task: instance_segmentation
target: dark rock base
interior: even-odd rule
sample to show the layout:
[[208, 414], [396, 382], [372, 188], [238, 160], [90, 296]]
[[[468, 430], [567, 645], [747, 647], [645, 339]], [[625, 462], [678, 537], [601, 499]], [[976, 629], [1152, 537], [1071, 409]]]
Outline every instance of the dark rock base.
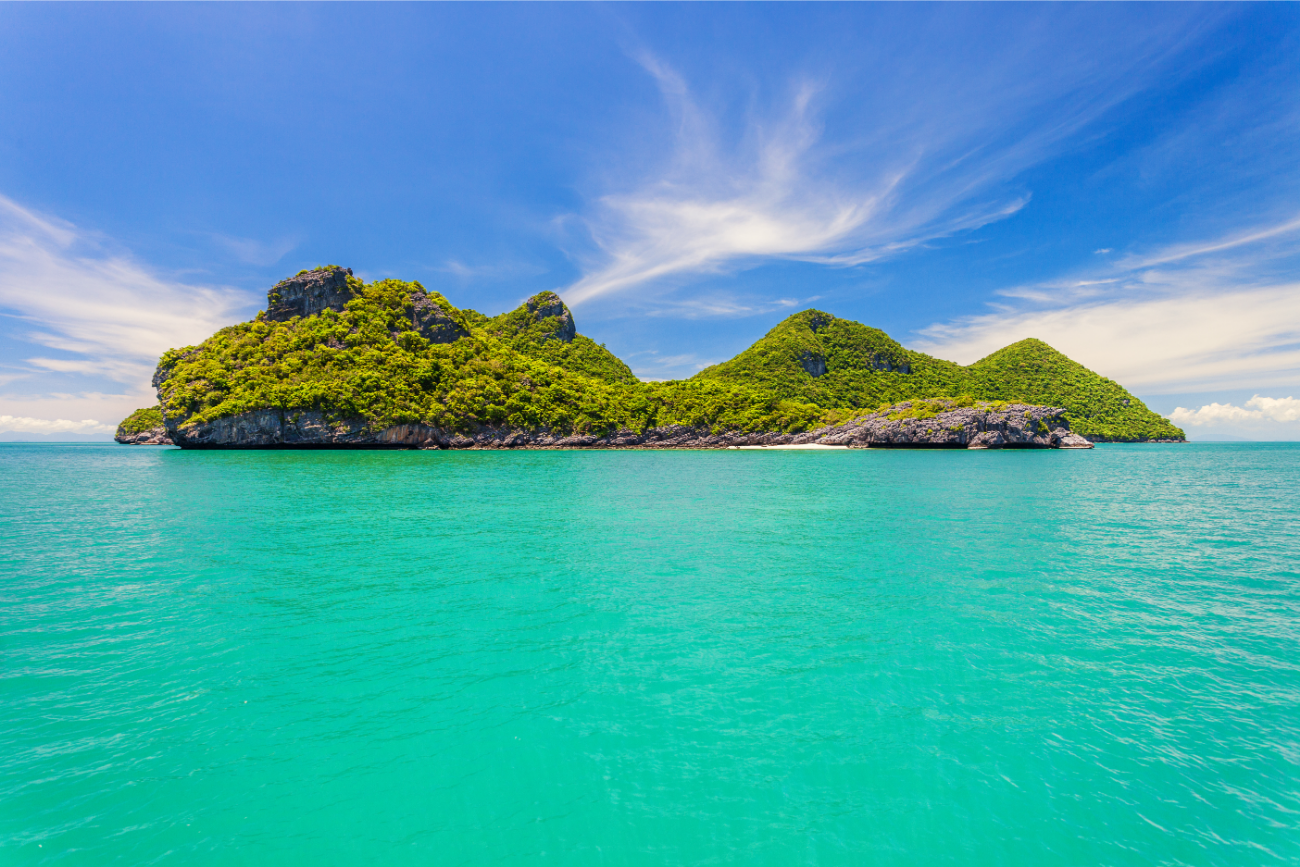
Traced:
[[815, 444], [856, 448], [924, 448], [1013, 449], [1092, 448], [1091, 442], [1070, 432], [1062, 409], [1015, 404], [996, 409], [985, 407], [959, 407], [922, 419], [890, 419], [911, 407], [906, 403], [844, 423], [798, 434], [771, 432], [720, 432], [680, 425], [658, 427], [639, 432], [625, 429], [602, 435], [566, 434], [486, 426], [471, 432], [455, 432], [417, 423], [397, 425], [374, 431], [363, 419], [329, 421], [319, 412], [266, 409], [185, 427], [168, 419], [168, 432], [173, 443], [187, 449], [668, 449], [721, 449], [734, 447]]
[[174, 444], [165, 427], [158, 427], [132, 434], [118, 434], [113, 439], [118, 443], [132, 445], [170, 445]]

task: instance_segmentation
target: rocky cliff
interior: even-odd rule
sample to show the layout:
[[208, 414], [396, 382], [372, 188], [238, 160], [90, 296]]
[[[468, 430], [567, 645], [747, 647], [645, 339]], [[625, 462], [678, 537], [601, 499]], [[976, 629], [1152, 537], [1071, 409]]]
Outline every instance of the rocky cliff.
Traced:
[[120, 431], [115, 434], [114, 440], [120, 444], [137, 445], [174, 445], [165, 427], [161, 426], [132, 434], [125, 434]]
[[343, 306], [353, 295], [354, 290], [359, 284], [350, 269], [331, 265], [302, 272], [275, 285], [268, 294], [268, 307], [264, 317], [271, 321], [288, 321], [293, 318], [317, 315], [326, 309], [342, 310]]
[[1024, 448], [1093, 448], [1089, 440], [1071, 432], [1064, 408], [1035, 406], [1018, 403], [976, 402], [964, 407], [949, 399], [909, 401], [880, 410], [839, 425], [824, 428], [794, 437], [791, 442], [882, 448], [956, 448], [979, 449]]
[[1022, 448], [1092, 448], [1090, 441], [1071, 433], [1062, 408], [984, 403], [961, 407], [952, 401], [909, 401], [847, 422], [801, 433], [722, 431], [684, 425], [664, 425], [638, 431], [623, 429], [603, 434], [569, 434], [486, 425], [474, 431], [458, 432], [421, 424], [400, 424], [374, 431], [363, 419], [329, 421], [319, 413], [271, 409], [255, 411], [192, 426], [177, 426], [171, 431], [177, 446], [195, 449], [372, 448], [420, 449], [725, 448], [735, 446], [817, 444], [855, 448], [956, 448], [979, 449]]
[[173, 444], [163, 418], [160, 408], [155, 406], [136, 410], [118, 426], [114, 438], [117, 443], [133, 445], [169, 445]]

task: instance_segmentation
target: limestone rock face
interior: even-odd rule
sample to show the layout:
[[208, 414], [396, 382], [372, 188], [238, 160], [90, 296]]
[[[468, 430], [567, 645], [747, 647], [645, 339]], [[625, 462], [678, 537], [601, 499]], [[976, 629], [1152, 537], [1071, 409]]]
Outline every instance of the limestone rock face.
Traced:
[[799, 361], [803, 369], [813, 377], [816, 378], [826, 374], [827, 368], [825, 358], [820, 355], [804, 350], [800, 355]]
[[268, 293], [267, 319], [273, 321], [286, 321], [295, 317], [305, 317], [318, 314], [326, 309], [342, 310], [344, 305], [353, 295], [348, 279], [352, 276], [352, 269], [334, 266], [306, 271], [278, 283]]
[[320, 412], [265, 409], [191, 426], [180, 426], [174, 418], [167, 421], [168, 432], [177, 446], [200, 449], [293, 448], [555, 449], [562, 448], [727, 448], [733, 446], [815, 444], [861, 448], [872, 447], [997, 449], [1006, 448], [1092, 448], [1092, 444], [1069, 430], [1061, 408], [1022, 405], [957, 407], [926, 418], [888, 418], [914, 408], [909, 402], [849, 422], [804, 433], [713, 431], [706, 427], [665, 425], [638, 432], [625, 429], [602, 434], [569, 434], [486, 425], [471, 431], [449, 431], [418, 423], [396, 425], [377, 430], [369, 427], [363, 419], [328, 421]]
[[165, 426], [160, 426], [131, 434], [123, 433], [120, 428], [114, 438], [117, 443], [133, 445], [172, 445], [173, 443]]
[[887, 357], [877, 353], [872, 356], [871, 365], [873, 369], [888, 372], [900, 372], [909, 375], [912, 371], [909, 363], [903, 362], [896, 365]]
[[1072, 432], [1060, 438], [1059, 447], [1065, 449], [1088, 449], [1094, 447], [1092, 442], [1085, 438]]
[[860, 447], [960, 448], [981, 449], [1020, 448], [1091, 448], [1089, 441], [1071, 432], [1062, 408], [1011, 404], [978, 404], [965, 408], [941, 401], [908, 401], [848, 422], [795, 436], [793, 442]]
[[568, 343], [572, 341], [576, 335], [576, 327], [571, 313], [559, 296], [551, 292], [544, 292], [533, 296], [527, 300], [526, 305], [534, 320], [539, 322], [550, 317], [554, 317], [558, 320], [551, 336], [563, 342]]
[[468, 336], [469, 332], [459, 324], [451, 319], [441, 306], [433, 299], [420, 291], [411, 295], [413, 310], [413, 328], [432, 343], [441, 344], [452, 343], [461, 338]]
[[329, 422], [319, 412], [301, 412], [267, 409], [184, 427], [168, 422], [177, 446], [189, 449], [293, 449], [298, 448], [445, 449], [692, 448], [724, 448], [737, 445], [775, 445], [791, 443], [792, 435], [776, 433], [713, 432], [706, 427], [697, 428], [684, 425], [667, 425], [640, 432], [624, 429], [601, 435], [552, 433], [548, 431], [527, 431], [501, 426], [483, 426], [471, 432], [455, 432], [417, 423], [396, 425], [378, 430], [370, 429], [362, 419]]

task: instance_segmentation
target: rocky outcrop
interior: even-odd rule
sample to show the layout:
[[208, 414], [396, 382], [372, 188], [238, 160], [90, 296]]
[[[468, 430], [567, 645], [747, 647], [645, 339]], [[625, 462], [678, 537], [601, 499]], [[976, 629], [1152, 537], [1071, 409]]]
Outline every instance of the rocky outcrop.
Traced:
[[117, 443], [132, 445], [172, 445], [173, 443], [166, 428], [162, 426], [133, 433], [126, 433], [119, 428], [114, 438]]
[[410, 299], [413, 311], [412, 318], [413, 328], [432, 343], [447, 344], [469, 335], [468, 331], [451, 317], [438, 301], [423, 292], [414, 292]]
[[329, 421], [317, 412], [296, 412], [271, 409], [256, 411], [193, 426], [176, 428], [173, 434], [178, 445], [190, 449], [291, 449], [295, 448], [438, 449], [512, 449], [625, 448], [724, 448], [734, 445], [772, 445], [790, 443], [791, 435], [767, 433], [713, 432], [706, 428], [672, 425], [641, 431], [622, 430], [599, 436], [522, 430], [505, 427], [483, 426], [474, 431], [457, 432], [417, 423], [396, 425], [373, 431], [363, 420]]
[[805, 350], [799, 354], [799, 362], [802, 368], [814, 378], [827, 374], [827, 366], [824, 356]]
[[[802, 433], [716, 431], [682, 425], [659, 426], [639, 432], [625, 429], [601, 435], [557, 433], [488, 426], [461, 433], [416, 423], [372, 429], [361, 419], [330, 421], [318, 412], [265, 409], [185, 427], [169, 421], [167, 426], [174, 443], [186, 449], [362, 448], [446, 449], [689, 448], [726, 448], [734, 446], [817, 444], [858, 448], [1092, 448], [1092, 443], [1070, 432], [1062, 409], [1024, 405], [952, 407], [924, 417], [903, 417], [919, 410], [912, 401], [849, 422]], [[919, 411], [930, 412], [933, 401]]]
[[906, 362], [894, 362], [889, 358], [876, 352], [872, 357], [871, 362], [871, 368], [875, 370], [886, 372], [898, 372], [906, 374], [911, 374], [912, 370], [910, 364]]
[[287, 321], [295, 317], [305, 317], [318, 314], [326, 309], [342, 310], [344, 304], [353, 296], [353, 289], [349, 282], [353, 275], [351, 269], [334, 266], [304, 271], [275, 285], [268, 293], [268, 306], [265, 316], [270, 321]]
[[528, 307], [538, 321], [554, 318], [555, 322], [552, 334], [554, 338], [566, 343], [572, 342], [576, 334], [576, 328], [571, 312], [557, 294], [549, 292], [545, 292], [534, 296], [528, 300]]
[[836, 426], [800, 435], [793, 442], [858, 447], [952, 448], [987, 449], [1016, 448], [1092, 448], [1090, 441], [1071, 432], [1062, 408], [1012, 404], [979, 403], [963, 408], [948, 400], [905, 402]]
[[159, 406], [139, 408], [133, 412], [117, 426], [114, 439], [120, 444], [137, 445], [171, 445], [172, 441], [165, 426], [165, 419]]

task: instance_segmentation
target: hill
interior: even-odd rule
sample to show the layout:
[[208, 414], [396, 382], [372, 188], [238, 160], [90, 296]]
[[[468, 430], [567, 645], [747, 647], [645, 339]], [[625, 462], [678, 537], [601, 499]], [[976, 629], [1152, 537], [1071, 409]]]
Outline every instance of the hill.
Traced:
[[326, 424], [363, 424], [374, 430], [405, 424], [422, 424], [449, 431], [470, 432], [487, 425], [568, 433], [598, 433], [671, 424], [750, 430], [805, 430], [822, 419], [822, 408], [742, 388], [702, 382], [642, 383], [610, 352], [575, 332], [570, 311], [553, 292], [535, 295], [514, 311], [492, 318], [457, 308], [439, 293], [426, 291], [419, 283], [388, 279], [365, 284], [343, 268], [329, 265], [285, 280], [268, 292], [268, 309], [249, 322], [224, 328], [200, 345], [167, 351], [161, 359], [154, 379], [169, 432], [267, 409], [318, 413]]
[[412, 425], [463, 435], [506, 430], [598, 437], [677, 426], [700, 430], [792, 434], [849, 419], [866, 411], [916, 398], [965, 396], [1064, 407], [1076, 431], [1105, 438], [1180, 438], [1182, 434], [1119, 387], [1035, 341], [1023, 341], [967, 368], [906, 349], [880, 330], [814, 310], [793, 315], [737, 357], [682, 382], [642, 383], [614, 353], [577, 332], [571, 311], [554, 292], [536, 294], [515, 309], [492, 317], [459, 307], [416, 282], [387, 279], [365, 284], [345, 268], [328, 266], [298, 273], [269, 290], [267, 308], [252, 321], [224, 328], [199, 345], [170, 350], [161, 359], [154, 380], [159, 396], [158, 416], [141, 410], [124, 423], [123, 433], [164, 418], [167, 433], [181, 445], [204, 429], [213, 437], [266, 439], [268, 423], [295, 430], [304, 443], [320, 437], [357, 436]]
[[863, 410], [914, 398], [970, 396], [979, 400], [1010, 401], [1064, 407], [1072, 430], [1097, 441], [1135, 441], [1182, 438], [1184, 433], [1113, 381], [1091, 371], [1036, 339], [1022, 340], [966, 367], [904, 348], [882, 331], [811, 309], [789, 317], [733, 359], [701, 371], [694, 380], [746, 385], [781, 396], [842, 410]]

